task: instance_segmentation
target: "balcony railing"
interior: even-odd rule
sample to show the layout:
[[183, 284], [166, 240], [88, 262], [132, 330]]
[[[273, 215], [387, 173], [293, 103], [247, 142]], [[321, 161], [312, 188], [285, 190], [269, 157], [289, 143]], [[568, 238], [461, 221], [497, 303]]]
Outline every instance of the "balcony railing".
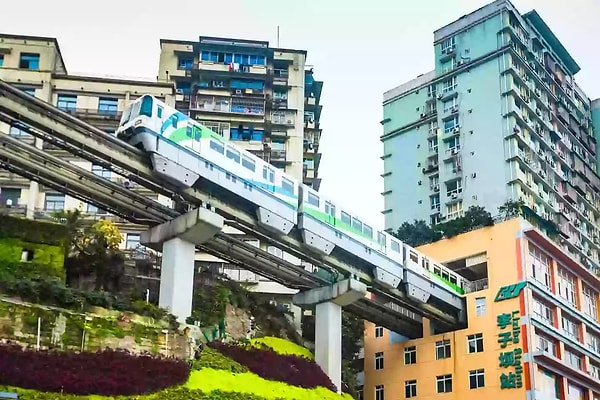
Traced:
[[264, 100], [257, 100], [242, 98], [225, 98], [202, 96], [197, 97], [193, 97], [190, 102], [190, 110], [199, 111], [223, 113], [231, 113], [251, 115], [258, 115], [263, 116], [265, 113], [265, 104]]

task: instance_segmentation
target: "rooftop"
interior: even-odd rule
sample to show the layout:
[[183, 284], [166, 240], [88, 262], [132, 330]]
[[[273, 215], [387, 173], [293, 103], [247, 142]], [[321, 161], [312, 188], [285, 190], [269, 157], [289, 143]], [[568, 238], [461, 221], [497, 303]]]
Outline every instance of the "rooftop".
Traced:
[[10, 39], [21, 40], [40, 41], [44, 41], [52, 43], [55, 47], [59, 57], [61, 63], [66, 73], [67, 70], [57, 38], [52, 37], [36, 36], [24, 35], [12, 34], [0, 33], [0, 39]]

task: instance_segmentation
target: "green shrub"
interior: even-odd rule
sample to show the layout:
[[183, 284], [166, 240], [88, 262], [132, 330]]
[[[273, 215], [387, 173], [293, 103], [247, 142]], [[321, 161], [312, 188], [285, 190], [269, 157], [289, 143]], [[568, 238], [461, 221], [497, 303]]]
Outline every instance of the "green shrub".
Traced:
[[218, 370], [225, 370], [234, 373], [238, 373], [249, 372], [248, 368], [232, 360], [214, 349], [207, 347], [205, 347], [201, 355], [200, 360], [195, 361], [192, 368], [198, 370], [204, 368], [210, 368]]
[[27, 242], [34, 243], [62, 246], [67, 242], [68, 230], [66, 226], [59, 224], [43, 222], [0, 215], [0, 238], [11, 238], [20, 239]]
[[304, 357], [310, 359], [314, 359], [312, 352], [308, 349], [292, 342], [287, 340], [275, 337], [263, 337], [250, 340], [253, 347], [261, 348], [263, 345], [279, 354], [286, 355], [295, 355], [300, 357]]

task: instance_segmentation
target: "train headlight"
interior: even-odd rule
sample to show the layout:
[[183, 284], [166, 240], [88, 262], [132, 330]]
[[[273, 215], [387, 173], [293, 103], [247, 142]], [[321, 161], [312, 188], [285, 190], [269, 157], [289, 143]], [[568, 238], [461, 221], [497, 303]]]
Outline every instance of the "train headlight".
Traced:
[[136, 127], [142, 124], [142, 121], [140, 120], [138, 120], [134, 122], [134, 126]]

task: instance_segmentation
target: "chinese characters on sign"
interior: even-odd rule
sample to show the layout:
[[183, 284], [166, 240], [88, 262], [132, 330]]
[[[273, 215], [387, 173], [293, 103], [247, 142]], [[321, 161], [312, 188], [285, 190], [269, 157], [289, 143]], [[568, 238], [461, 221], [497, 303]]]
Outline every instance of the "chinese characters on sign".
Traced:
[[497, 326], [500, 330], [498, 337], [498, 342], [502, 350], [499, 355], [499, 367], [507, 370], [507, 372], [503, 372], [500, 377], [500, 383], [501, 389], [513, 389], [523, 387], [522, 378], [523, 371], [522, 360], [522, 348], [519, 346], [520, 342], [520, 311], [514, 311], [511, 313], [504, 313], [497, 316]]

